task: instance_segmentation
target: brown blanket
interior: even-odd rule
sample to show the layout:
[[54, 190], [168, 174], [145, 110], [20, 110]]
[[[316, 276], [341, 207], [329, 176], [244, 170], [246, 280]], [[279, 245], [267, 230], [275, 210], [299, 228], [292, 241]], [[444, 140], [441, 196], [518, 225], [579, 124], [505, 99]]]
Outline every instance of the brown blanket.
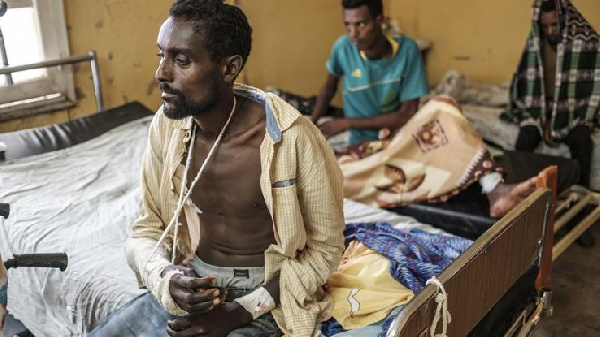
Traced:
[[486, 173], [498, 170], [483, 141], [460, 111], [455, 101], [446, 96], [437, 96], [424, 105], [392, 138], [374, 142], [365, 143], [350, 149], [350, 154], [341, 156], [338, 160], [344, 175], [344, 196], [366, 204], [382, 207], [391, 207], [420, 202], [444, 202], [450, 197], [457, 194]]

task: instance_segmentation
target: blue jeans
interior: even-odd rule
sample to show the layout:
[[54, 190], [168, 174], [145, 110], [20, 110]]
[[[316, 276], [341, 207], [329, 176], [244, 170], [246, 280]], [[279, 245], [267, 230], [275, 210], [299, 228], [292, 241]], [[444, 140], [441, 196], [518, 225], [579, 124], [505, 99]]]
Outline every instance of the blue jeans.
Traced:
[[[93, 330], [88, 336], [91, 337], [162, 337], [169, 335], [166, 333], [167, 321], [177, 318], [168, 313], [151, 293], [147, 292], [131, 300], [118, 310], [109, 316], [107, 320]], [[270, 313], [262, 316], [245, 326], [231, 332], [227, 337], [277, 337], [282, 335], [282, 334]]]
[[[109, 316], [107, 320], [88, 335], [92, 337], [129, 336], [136, 336], [151, 337], [166, 336], [167, 321], [178, 317], [169, 314], [152, 294], [148, 292], [137, 297]], [[237, 298], [261, 286], [264, 280], [264, 267], [256, 267], [236, 268], [215, 266], [205, 263], [196, 257], [187, 265], [194, 270], [199, 277], [212, 276], [216, 278], [218, 287], [230, 289], [232, 298]], [[236, 337], [255, 336], [262, 337], [281, 336], [282, 334], [272, 316], [269, 312], [245, 326], [229, 333], [228, 337]]]

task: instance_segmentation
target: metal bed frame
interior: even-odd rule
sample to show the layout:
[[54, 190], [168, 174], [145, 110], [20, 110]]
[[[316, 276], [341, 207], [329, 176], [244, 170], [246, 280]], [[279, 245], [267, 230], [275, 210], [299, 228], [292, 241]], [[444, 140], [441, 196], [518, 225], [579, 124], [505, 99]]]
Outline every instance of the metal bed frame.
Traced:
[[[500, 333], [504, 336], [529, 336], [543, 314], [549, 317], [552, 313], [551, 300], [551, 277], [553, 232], [556, 179], [556, 167], [544, 171], [538, 178], [538, 189], [522, 203], [500, 220], [476, 241], [447, 268], [437, 277], [447, 292], [447, 309], [452, 315], [446, 336], [467, 336], [519, 279], [533, 267], [539, 271], [535, 279], [535, 297], [510, 323], [508, 331]], [[398, 314], [387, 333], [387, 337], [400, 337], [433, 336], [430, 327], [435, 319], [439, 298], [438, 289], [433, 285], [428, 285], [411, 300]]]
[[[56, 66], [71, 65], [83, 62], [90, 62], [91, 68], [93, 85], [97, 111], [100, 112], [104, 111], [104, 103], [102, 93], [99, 70], [96, 52], [91, 50], [87, 55], [75, 56], [59, 59], [45, 61], [34, 63], [12, 66], [0, 67], [0, 74], [11, 78], [11, 74], [17, 72], [35, 69], [54, 67]], [[4, 50], [3, 47], [0, 43], [0, 49]], [[9, 83], [13, 82], [11, 79]]]
[[[553, 261], [557, 258], [575, 241], [588, 229], [600, 219], [600, 193], [594, 192], [578, 186], [573, 186], [559, 197], [559, 203], [556, 209], [557, 219], [554, 228], [555, 234], [564, 227], [572, 220], [578, 216], [584, 215], [584, 218], [577, 223], [572, 229], [559, 240], [555, 242], [553, 249]], [[587, 214], [583, 212], [588, 205], [593, 207]]]

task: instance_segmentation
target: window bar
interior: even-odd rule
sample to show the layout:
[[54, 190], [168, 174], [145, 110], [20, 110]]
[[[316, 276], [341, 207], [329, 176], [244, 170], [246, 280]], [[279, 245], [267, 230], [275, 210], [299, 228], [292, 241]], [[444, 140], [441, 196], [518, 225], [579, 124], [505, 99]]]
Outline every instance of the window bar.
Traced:
[[104, 111], [104, 106], [101, 88], [100, 84], [101, 84], [97, 59], [95, 51], [91, 51], [86, 55], [69, 57], [60, 59], [44, 61], [36, 63], [4, 67], [0, 67], [0, 75], [11, 74], [16, 72], [34, 69], [45, 68], [57, 66], [68, 65], [89, 61], [91, 65], [92, 77], [97, 109], [98, 113]]
[[[0, 63], [2, 67], [7, 67], [8, 65], [8, 59], [4, 41], [4, 37], [0, 26]], [[7, 10], [7, 5], [5, 2], [0, 0], [0, 17], [3, 17]], [[13, 84], [12, 74], [5, 74], [5, 82], [8, 86]]]

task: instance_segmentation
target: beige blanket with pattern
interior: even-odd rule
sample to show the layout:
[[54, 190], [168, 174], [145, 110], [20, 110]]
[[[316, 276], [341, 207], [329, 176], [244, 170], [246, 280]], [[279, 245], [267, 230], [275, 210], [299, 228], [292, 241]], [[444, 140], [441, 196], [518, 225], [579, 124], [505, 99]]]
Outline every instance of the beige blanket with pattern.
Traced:
[[390, 207], [422, 202], [444, 202], [450, 197], [457, 194], [486, 173], [498, 170], [483, 141], [461, 112], [454, 100], [447, 96], [436, 96], [427, 103], [393, 136], [379, 141], [364, 143], [350, 148], [347, 154], [338, 158], [344, 177], [344, 196], [362, 203], [383, 207]]

